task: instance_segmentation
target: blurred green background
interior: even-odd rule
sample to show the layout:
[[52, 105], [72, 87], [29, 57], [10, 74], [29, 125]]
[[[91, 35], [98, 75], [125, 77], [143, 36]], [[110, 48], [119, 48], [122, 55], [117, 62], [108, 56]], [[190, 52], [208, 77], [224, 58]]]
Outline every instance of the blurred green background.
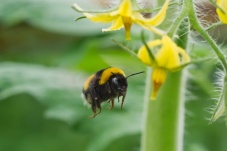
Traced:
[[[138, 75], [128, 80], [129, 86], [126, 99], [123, 109], [121, 111], [118, 102], [113, 110], [103, 109], [102, 113], [92, 120], [88, 118], [92, 113], [91, 109], [84, 106], [81, 98], [81, 94], [83, 83], [89, 75], [100, 69], [110, 66], [116, 66], [123, 69], [127, 75], [136, 72], [146, 70], [146, 67], [142, 65], [139, 61], [123, 51], [110, 40], [113, 38], [123, 42], [131, 48], [136, 50], [141, 44], [137, 27], [132, 32], [133, 40], [126, 43], [124, 40], [123, 31], [107, 33], [101, 33], [101, 27], [108, 27], [108, 25], [95, 24], [85, 19], [76, 22], [73, 20], [82, 15], [69, 8], [77, 1], [69, 0], [0, 0], [0, 151], [93, 151], [138, 151], [140, 148], [140, 143], [141, 131], [143, 127], [143, 100], [145, 81], [145, 75]], [[189, 66], [189, 79], [187, 82], [186, 95], [185, 142], [184, 151], [226, 151], [227, 147], [227, 133], [226, 126], [222, 119], [212, 124], [206, 119], [211, 116], [209, 112], [212, 107], [215, 103], [213, 99], [215, 90], [212, 83], [218, 78], [215, 72], [219, 67], [215, 61], [212, 60]], [[196, 58], [213, 56], [208, 46], [194, 42], [191, 54]], [[109, 103], [104, 103], [103, 108], [107, 107]]]

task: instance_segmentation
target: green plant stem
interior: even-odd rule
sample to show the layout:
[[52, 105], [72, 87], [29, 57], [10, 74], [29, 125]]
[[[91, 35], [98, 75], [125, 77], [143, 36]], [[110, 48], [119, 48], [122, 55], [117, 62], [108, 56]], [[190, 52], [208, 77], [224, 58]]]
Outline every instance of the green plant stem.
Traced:
[[[189, 7], [189, 14], [188, 14], [191, 24], [201, 35], [210, 45], [213, 49], [217, 57], [223, 68], [224, 72], [224, 84], [222, 89], [223, 89], [220, 95], [220, 100], [219, 98], [218, 103], [213, 115], [211, 118], [211, 122], [215, 120], [224, 114], [224, 111], [226, 114], [227, 102], [227, 95], [226, 91], [227, 87], [227, 63], [224, 55], [216, 43], [212, 38], [207, 32], [208, 31], [204, 30], [198, 19], [196, 15], [195, 9], [193, 4], [193, 0], [188, 0], [184, 2], [186, 2], [188, 7]], [[227, 115], [226, 117], [226, 124], [227, 122]], [[225, 102], [225, 106], [223, 105]]]
[[223, 91], [224, 89], [223, 93], [224, 93], [225, 107], [225, 122], [227, 126], [227, 113], [226, 115], [227, 110], [226, 112], [227, 106], [227, 100], [226, 102], [227, 98], [227, 92], [226, 94], [227, 88], [227, 75], [225, 75], [224, 78], [224, 86]]
[[214, 23], [210, 26], [203, 30], [207, 31], [211, 30], [211, 29], [216, 27], [223, 24], [222, 23], [221, 21]]
[[133, 56], [138, 59], [137, 55], [134, 51], [130, 49], [126, 46], [118, 41], [114, 39], [112, 39], [113, 42], [119, 46], [125, 51], [132, 55]]
[[[152, 73], [151, 68], [148, 68], [147, 72], [146, 85], [146, 90], [144, 106], [144, 130], [142, 134], [142, 146], [141, 151], [183, 151], [183, 143], [184, 121], [184, 92], [186, 77], [186, 72], [182, 71], [174, 72], [169, 72], [166, 80], [164, 84], [161, 88], [155, 101], [150, 100], [151, 79]], [[184, 36], [180, 39], [176, 39], [177, 44], [184, 49], [187, 47], [189, 24], [188, 19], [184, 17], [187, 15], [187, 8], [183, 6], [186, 10], [182, 10], [179, 17], [175, 21], [173, 26], [171, 26], [170, 31], [171, 31], [170, 36], [174, 36], [177, 33]]]
[[174, 36], [182, 21], [185, 17], [187, 15], [188, 9], [184, 4], [183, 5], [182, 9], [180, 13], [174, 22], [171, 26], [168, 33], [169, 36], [172, 37]]
[[145, 123], [145, 129], [142, 135], [142, 151], [182, 151], [183, 143], [183, 138], [184, 116], [184, 100], [182, 91], [184, 87], [184, 82], [183, 77], [181, 71], [167, 74], [169, 75], [165, 83], [162, 87], [160, 91], [156, 100], [151, 102], [149, 92], [150, 88], [151, 76], [151, 69], [147, 69], [147, 78], [146, 83], [147, 81], [145, 104], [145, 120], [144, 125]]
[[186, 5], [190, 8], [189, 11], [189, 19], [191, 23], [191, 24], [201, 35], [210, 45], [213, 49], [218, 58], [222, 65], [225, 71], [226, 74], [227, 68], [227, 62], [226, 62], [224, 54], [223, 54], [218, 46], [208, 33], [204, 30], [201, 24], [200, 24], [196, 15], [193, 3], [193, 0], [187, 0], [184, 2], [188, 4]]

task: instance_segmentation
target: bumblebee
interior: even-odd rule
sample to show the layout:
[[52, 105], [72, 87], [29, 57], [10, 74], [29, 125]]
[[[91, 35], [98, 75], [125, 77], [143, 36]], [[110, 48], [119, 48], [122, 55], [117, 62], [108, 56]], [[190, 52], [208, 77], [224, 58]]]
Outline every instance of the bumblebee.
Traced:
[[[92, 75], [85, 81], [82, 92], [82, 95], [86, 102], [88, 104], [92, 107], [93, 115], [89, 118], [93, 118], [102, 111], [101, 103], [109, 101], [110, 105], [109, 110], [112, 110], [114, 106], [114, 100], [117, 96], [118, 97], [118, 101], [121, 96], [122, 96], [121, 105], [121, 109], [122, 109], [127, 90], [128, 85], [127, 80], [128, 77], [138, 74], [142, 73], [144, 72], [140, 72], [132, 74], [126, 77], [124, 73], [121, 69], [114, 67], [111, 67], [100, 70]], [[98, 107], [99, 111], [97, 113], [96, 110]]]

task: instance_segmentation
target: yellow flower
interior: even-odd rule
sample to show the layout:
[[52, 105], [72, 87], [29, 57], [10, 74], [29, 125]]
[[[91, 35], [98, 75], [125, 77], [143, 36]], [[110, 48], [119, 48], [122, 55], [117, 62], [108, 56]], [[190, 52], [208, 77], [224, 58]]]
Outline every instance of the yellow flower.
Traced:
[[[220, 20], [225, 24], [227, 24], [227, 1], [225, 0], [217, 0], [216, 3], [217, 4], [218, 8], [217, 6], [216, 11]], [[218, 7], [219, 7], [223, 10], [220, 10]]]
[[190, 58], [185, 51], [185, 50], [179, 47], [173, 42], [171, 38], [166, 35], [163, 35], [162, 39], [158, 39], [147, 43], [148, 47], [150, 48], [152, 52], [151, 52], [154, 56], [155, 60], [153, 60], [145, 46], [142, 46], [139, 50], [137, 55], [140, 60], [145, 64], [149, 66], [153, 67], [152, 79], [153, 91], [152, 89], [151, 99], [155, 99], [157, 93], [159, 89], [165, 81], [166, 79], [167, 71], [174, 71], [190, 61]]
[[[112, 25], [108, 28], [102, 30], [103, 32], [107, 31], [120, 30], [121, 28], [125, 28], [126, 35], [126, 39], [129, 40], [130, 38], [130, 30], [133, 23], [135, 23], [141, 26], [146, 29], [154, 32], [157, 34], [163, 34], [163, 31], [160, 30], [156, 28], [155, 27], [162, 23], [165, 18], [166, 14], [166, 12], [170, 0], [166, 0], [161, 10], [152, 18], [147, 19], [142, 16], [141, 13], [134, 10], [132, 5], [131, 0], [122, 0], [117, 10], [108, 12], [109, 13], [86, 13], [85, 11], [84, 15], [89, 19], [94, 22], [100, 22], [105, 23], [112, 22]], [[72, 6], [77, 10], [83, 12], [83, 11], [76, 3]]]

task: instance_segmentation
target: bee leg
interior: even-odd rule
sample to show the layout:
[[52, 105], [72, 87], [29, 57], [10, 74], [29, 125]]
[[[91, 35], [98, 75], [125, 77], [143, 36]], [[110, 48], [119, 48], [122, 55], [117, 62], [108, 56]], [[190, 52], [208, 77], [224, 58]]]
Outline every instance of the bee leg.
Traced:
[[119, 97], [120, 99], [120, 95], [118, 95], [118, 102], [120, 102]]
[[91, 92], [92, 97], [96, 100], [98, 100], [98, 96], [96, 92], [95, 87], [90, 88], [92, 89]]
[[96, 114], [100, 114], [102, 110], [101, 104], [99, 100], [97, 100], [97, 106], [99, 110], [100, 111]]
[[92, 104], [91, 108], [92, 106], [93, 116], [89, 116], [89, 118], [93, 118], [97, 115], [96, 110], [96, 104], [94, 100], [92, 103]]
[[123, 106], [123, 105], [126, 94], [124, 95], [123, 96], [121, 106], [121, 111]]
[[110, 102], [111, 106], [107, 108], [110, 110], [112, 110], [114, 106], [114, 99], [112, 98], [110, 98]]

